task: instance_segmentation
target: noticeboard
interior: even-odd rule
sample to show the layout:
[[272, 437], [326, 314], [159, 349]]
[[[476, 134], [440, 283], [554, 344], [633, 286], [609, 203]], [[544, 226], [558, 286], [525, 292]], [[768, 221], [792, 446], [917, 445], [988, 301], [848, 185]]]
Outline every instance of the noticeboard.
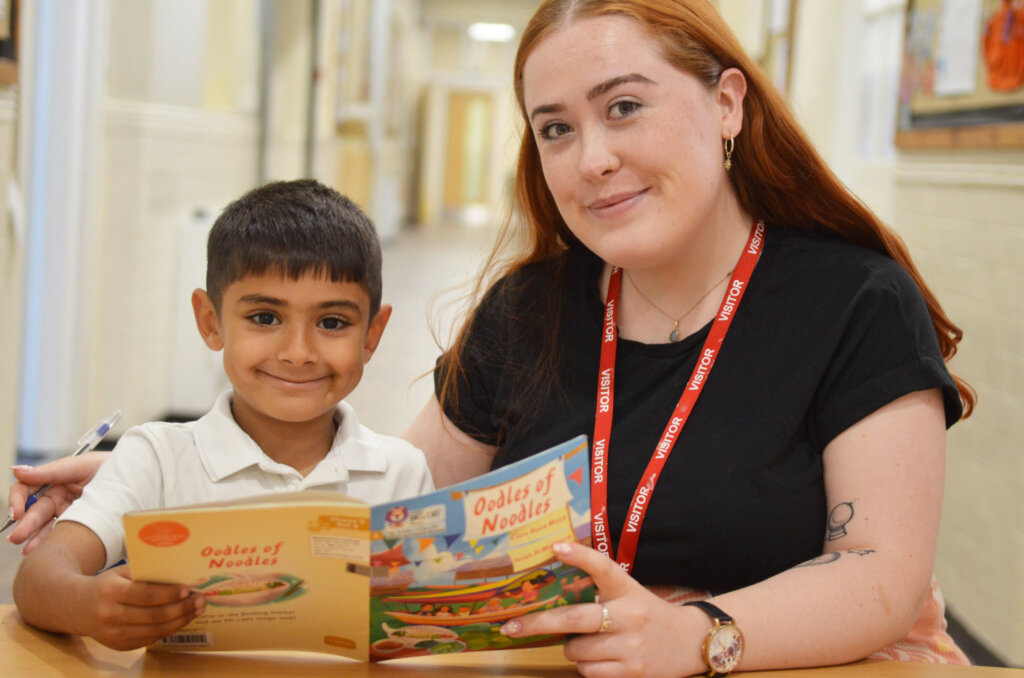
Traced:
[[1024, 0], [909, 0], [900, 87], [896, 145], [903, 148], [1024, 148]]

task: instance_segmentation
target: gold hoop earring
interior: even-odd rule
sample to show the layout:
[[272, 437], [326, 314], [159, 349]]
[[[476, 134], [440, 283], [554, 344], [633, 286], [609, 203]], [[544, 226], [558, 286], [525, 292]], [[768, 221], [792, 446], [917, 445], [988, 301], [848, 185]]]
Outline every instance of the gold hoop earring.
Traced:
[[725, 154], [724, 167], [727, 172], [731, 170], [732, 164], [731, 158], [734, 148], [734, 137], [730, 136], [728, 140], [724, 141], [724, 150]]

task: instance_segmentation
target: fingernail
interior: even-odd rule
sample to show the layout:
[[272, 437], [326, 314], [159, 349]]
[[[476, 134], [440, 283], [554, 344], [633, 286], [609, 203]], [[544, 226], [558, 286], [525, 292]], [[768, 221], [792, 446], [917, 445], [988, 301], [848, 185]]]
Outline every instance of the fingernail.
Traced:
[[191, 593], [189, 589], [185, 588], [184, 588], [180, 590], [179, 595], [181, 599], [183, 599], [187, 598], [190, 594]]
[[195, 608], [196, 616], [200, 616], [204, 613], [205, 609], [205, 596], [201, 596], [197, 599]]
[[572, 549], [568, 543], [557, 543], [552, 546], [552, 550], [556, 553], [564, 555], [569, 553]]
[[504, 625], [500, 628], [500, 632], [504, 635], [509, 636], [513, 636], [517, 634], [521, 631], [521, 623], [517, 621], [510, 621]]
[[34, 468], [33, 466], [27, 465], [12, 465], [9, 469], [16, 470], [30, 470]]

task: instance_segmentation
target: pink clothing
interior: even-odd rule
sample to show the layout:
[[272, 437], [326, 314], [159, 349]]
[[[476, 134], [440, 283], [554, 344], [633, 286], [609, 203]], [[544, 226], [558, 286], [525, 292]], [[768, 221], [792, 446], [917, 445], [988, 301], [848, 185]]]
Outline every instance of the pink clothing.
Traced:
[[[933, 576], [930, 592], [916, 622], [908, 634], [902, 639], [869, 655], [866, 659], [969, 665], [969, 660], [946, 632], [945, 603], [937, 582]], [[707, 591], [675, 586], [651, 586], [647, 589], [669, 603], [680, 605], [693, 600], [699, 600], [709, 597]]]
[[901, 640], [872, 654], [867, 658], [872, 659], [970, 665], [969, 660], [946, 632], [945, 603], [937, 582], [933, 576], [930, 591], [917, 621], [907, 635]]

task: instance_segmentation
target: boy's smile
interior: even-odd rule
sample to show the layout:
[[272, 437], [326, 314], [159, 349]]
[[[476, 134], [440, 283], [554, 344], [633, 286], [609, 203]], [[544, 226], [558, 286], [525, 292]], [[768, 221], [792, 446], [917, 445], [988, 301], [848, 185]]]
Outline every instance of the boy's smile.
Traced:
[[274, 274], [248, 276], [228, 285], [223, 294], [218, 315], [207, 295], [198, 289], [192, 298], [198, 324], [208, 346], [215, 350], [223, 349], [225, 371], [234, 388], [232, 410], [237, 423], [258, 441], [261, 432], [278, 431], [300, 423], [326, 427], [332, 421], [335, 406], [356, 387], [365, 366], [376, 347], [391, 310], [384, 305], [373, 320], [369, 318], [370, 298], [361, 283], [334, 281], [308, 273], [295, 280]]

